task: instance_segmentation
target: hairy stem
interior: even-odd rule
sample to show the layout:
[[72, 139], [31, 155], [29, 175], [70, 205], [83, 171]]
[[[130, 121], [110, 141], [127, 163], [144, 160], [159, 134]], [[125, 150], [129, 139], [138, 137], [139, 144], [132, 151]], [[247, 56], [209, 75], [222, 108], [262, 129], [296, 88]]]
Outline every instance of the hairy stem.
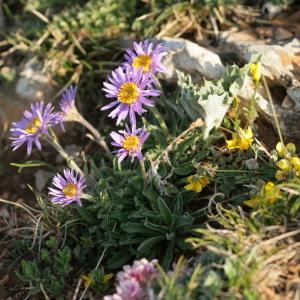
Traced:
[[81, 124], [89, 130], [95, 139], [95, 140], [104, 150], [108, 155], [110, 158], [111, 156], [111, 152], [108, 147], [107, 143], [105, 141], [102, 137], [98, 130], [82, 116], [80, 114], [80, 117], [78, 117], [77, 122]]
[[55, 132], [51, 132], [51, 135], [47, 135], [45, 138], [46, 141], [63, 157], [67, 163], [70, 168], [81, 174], [83, 174], [83, 172], [79, 167], [75, 161], [70, 157], [59, 143], [58, 139], [57, 138], [54, 133]]

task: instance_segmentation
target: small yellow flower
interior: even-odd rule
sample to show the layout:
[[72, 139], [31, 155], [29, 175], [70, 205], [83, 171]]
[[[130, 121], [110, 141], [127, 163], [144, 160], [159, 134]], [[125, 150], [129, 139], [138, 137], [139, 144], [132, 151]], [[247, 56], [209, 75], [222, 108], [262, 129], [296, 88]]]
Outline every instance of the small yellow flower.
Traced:
[[290, 164], [288, 160], [286, 159], [281, 159], [277, 164], [278, 167], [282, 170], [288, 172], [290, 169]]
[[296, 151], [296, 147], [293, 143], [289, 143], [286, 145], [286, 149], [290, 154], [294, 154]]
[[276, 179], [281, 181], [282, 180], [286, 179], [287, 177], [287, 172], [281, 170], [277, 170], [275, 174], [275, 177]]
[[83, 280], [85, 288], [87, 288], [94, 285], [95, 283], [94, 278], [90, 275], [81, 275], [81, 279]]
[[276, 150], [278, 154], [279, 157], [284, 157], [285, 155], [285, 150], [286, 152], [284, 144], [280, 142], [278, 142], [276, 146]]
[[249, 127], [245, 130], [239, 128], [237, 133], [233, 133], [232, 136], [232, 140], [228, 140], [226, 141], [228, 149], [235, 149], [248, 150], [253, 141], [253, 133], [251, 128]]
[[294, 144], [293, 143], [289, 143], [285, 146], [283, 143], [279, 142], [278, 142], [276, 146], [276, 150], [277, 152], [279, 157], [289, 157], [295, 154], [296, 150], [296, 148]]
[[193, 175], [188, 177], [187, 178], [187, 182], [190, 184], [187, 184], [184, 188], [189, 191], [193, 191], [197, 193], [201, 192], [204, 187], [209, 183], [209, 180], [207, 176], [203, 176]]
[[226, 141], [228, 149], [234, 149], [239, 148], [239, 142], [238, 135], [235, 133], [233, 133], [232, 136], [232, 140], [228, 140]]
[[300, 170], [300, 158], [296, 156], [290, 158], [290, 162], [295, 170], [298, 171]]
[[245, 204], [250, 207], [255, 208], [259, 204], [261, 200], [259, 196], [256, 196], [250, 199], [251, 200], [244, 201]]
[[247, 205], [253, 208], [258, 206], [260, 204], [264, 204], [268, 206], [274, 204], [277, 200], [281, 198], [282, 194], [282, 193], [278, 187], [272, 182], [266, 182], [268, 183], [264, 184], [262, 188], [260, 193], [251, 199], [244, 202]]
[[290, 174], [290, 176], [294, 174], [298, 177], [300, 176], [300, 159], [296, 154], [295, 156], [296, 151], [296, 147], [293, 143], [289, 143], [285, 146], [283, 143], [279, 142], [276, 146], [276, 150], [278, 154], [279, 157], [283, 158], [277, 164], [277, 166], [282, 170], [278, 170], [275, 175], [275, 178], [279, 180], [283, 180], [287, 178]]
[[250, 64], [250, 72], [251, 74], [255, 84], [258, 84], [260, 80], [261, 76], [261, 64], [259, 61], [258, 63], [254, 63]]
[[281, 196], [281, 192], [279, 188], [272, 182], [267, 182], [263, 187], [263, 195], [265, 199], [265, 203], [268, 205], [271, 205], [275, 203]]

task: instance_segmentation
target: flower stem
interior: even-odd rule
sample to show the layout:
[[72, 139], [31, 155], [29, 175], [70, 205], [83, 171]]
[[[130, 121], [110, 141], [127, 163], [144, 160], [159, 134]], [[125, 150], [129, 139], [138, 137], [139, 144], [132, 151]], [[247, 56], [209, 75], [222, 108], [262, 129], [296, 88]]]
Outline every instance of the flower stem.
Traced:
[[111, 152], [108, 147], [107, 143], [105, 141], [102, 137], [98, 130], [81, 115], [79, 115], [78, 119], [76, 121], [83, 125], [85, 127], [91, 132], [94, 137], [96, 142], [101, 146], [108, 155], [110, 158], [111, 156]]
[[144, 160], [140, 160], [139, 163], [140, 161], [140, 165], [143, 178], [144, 182], [144, 185], [146, 185], [147, 181], [147, 174], [145, 168]]
[[59, 143], [59, 142], [54, 132], [51, 132], [51, 134], [47, 135], [45, 139], [65, 160], [70, 168], [81, 174], [83, 174], [83, 172], [72, 158], [70, 157]]
[[278, 118], [274, 105], [273, 99], [270, 92], [268, 85], [264, 76], [262, 76], [262, 80], [263, 80], [264, 87], [266, 91], [270, 104], [274, 117], [275, 123], [279, 137], [281, 143], [284, 145], [284, 143], [282, 135]]

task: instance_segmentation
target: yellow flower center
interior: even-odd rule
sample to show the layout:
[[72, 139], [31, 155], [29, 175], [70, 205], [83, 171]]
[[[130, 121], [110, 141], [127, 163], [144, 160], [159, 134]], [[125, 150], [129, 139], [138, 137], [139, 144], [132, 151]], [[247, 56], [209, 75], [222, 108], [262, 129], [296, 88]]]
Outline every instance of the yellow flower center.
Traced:
[[144, 54], [142, 55], [140, 55], [135, 58], [134, 57], [133, 64], [132, 62], [133, 67], [138, 68], [136, 69], [143, 68], [144, 73], [145, 72], [149, 72], [151, 66], [151, 62], [152, 60], [150, 55]]
[[25, 130], [26, 132], [26, 133], [30, 134], [34, 134], [38, 131], [42, 124], [41, 119], [40, 121], [39, 117], [34, 118], [27, 126]]
[[67, 184], [63, 189], [63, 192], [65, 196], [70, 197], [74, 197], [77, 193], [77, 188], [75, 184], [71, 183]]
[[140, 144], [140, 141], [138, 137], [134, 135], [130, 135], [132, 136], [128, 136], [123, 142], [123, 148], [124, 148], [129, 151], [134, 151], [138, 149]]
[[140, 94], [138, 87], [135, 83], [129, 82], [122, 84], [122, 86], [120, 88], [118, 95], [118, 100], [123, 103], [126, 104], [130, 105], [135, 103], [137, 100]]

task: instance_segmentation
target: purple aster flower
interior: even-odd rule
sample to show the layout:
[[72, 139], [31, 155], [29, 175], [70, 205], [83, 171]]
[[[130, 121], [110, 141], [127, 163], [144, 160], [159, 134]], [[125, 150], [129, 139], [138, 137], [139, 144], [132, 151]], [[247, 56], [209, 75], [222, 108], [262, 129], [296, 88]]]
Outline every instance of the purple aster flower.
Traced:
[[72, 110], [75, 106], [75, 99], [77, 92], [78, 87], [76, 85], [75, 87], [71, 86], [69, 88], [62, 93], [62, 97], [60, 102], [59, 104], [64, 116], [67, 116], [71, 109]]
[[133, 49], [126, 50], [125, 59], [126, 59], [125, 66], [130, 65], [137, 69], [143, 68], [143, 72], [151, 72], [153, 75], [157, 72], [162, 72], [166, 74], [167, 70], [161, 62], [162, 58], [167, 54], [162, 44], [155, 45], [147, 40], [144, 41], [139, 43], [134, 42]]
[[144, 160], [141, 152], [142, 146], [150, 134], [143, 128], [136, 129], [133, 125], [131, 131], [126, 124], [126, 130], [121, 130], [117, 132], [112, 132], [110, 135], [114, 141], [112, 143], [113, 146], [120, 147], [121, 149], [114, 151], [118, 157], [118, 161], [121, 162], [127, 157], [125, 156], [132, 156], [132, 162], [136, 156], [140, 160]]
[[75, 105], [75, 100], [77, 92], [77, 86], [73, 87], [74, 86], [70, 86], [67, 90], [65, 90], [62, 94], [61, 100], [59, 104], [61, 111], [61, 115], [60, 124], [63, 131], [65, 131], [65, 128], [63, 122], [72, 121], [77, 121], [78, 117], [79, 114]]
[[150, 73], [143, 73], [143, 69], [136, 69], [131, 66], [129, 66], [124, 70], [120, 67], [113, 71], [111, 77], [107, 77], [110, 82], [103, 82], [104, 86], [103, 90], [106, 92], [106, 98], [117, 98], [100, 110], [106, 110], [116, 106], [116, 107], [108, 116], [112, 118], [117, 118], [117, 125], [129, 115], [131, 124], [136, 124], [136, 119], [135, 114], [140, 115], [146, 111], [143, 107], [143, 105], [150, 106], [154, 106], [154, 102], [148, 97], [155, 96], [159, 96], [160, 91], [152, 87], [153, 79], [152, 81]]
[[63, 207], [72, 203], [73, 202], [77, 202], [80, 207], [81, 205], [81, 201], [80, 199], [83, 193], [83, 189], [87, 186], [85, 179], [83, 175], [75, 172], [74, 170], [68, 169], [63, 169], [64, 177], [57, 173], [53, 178], [53, 182], [54, 188], [49, 188], [49, 193], [52, 197], [51, 202], [57, 204], [61, 205]]
[[44, 102], [42, 101], [31, 104], [31, 111], [25, 111], [22, 119], [18, 122], [12, 122], [11, 135], [10, 139], [12, 140], [13, 151], [15, 150], [25, 143], [27, 143], [27, 152], [28, 156], [31, 153], [33, 144], [35, 144], [38, 149], [41, 150], [41, 146], [40, 139], [42, 135], [48, 133], [48, 128], [56, 124], [60, 121], [60, 114], [53, 112], [53, 107], [50, 103], [45, 106]]

